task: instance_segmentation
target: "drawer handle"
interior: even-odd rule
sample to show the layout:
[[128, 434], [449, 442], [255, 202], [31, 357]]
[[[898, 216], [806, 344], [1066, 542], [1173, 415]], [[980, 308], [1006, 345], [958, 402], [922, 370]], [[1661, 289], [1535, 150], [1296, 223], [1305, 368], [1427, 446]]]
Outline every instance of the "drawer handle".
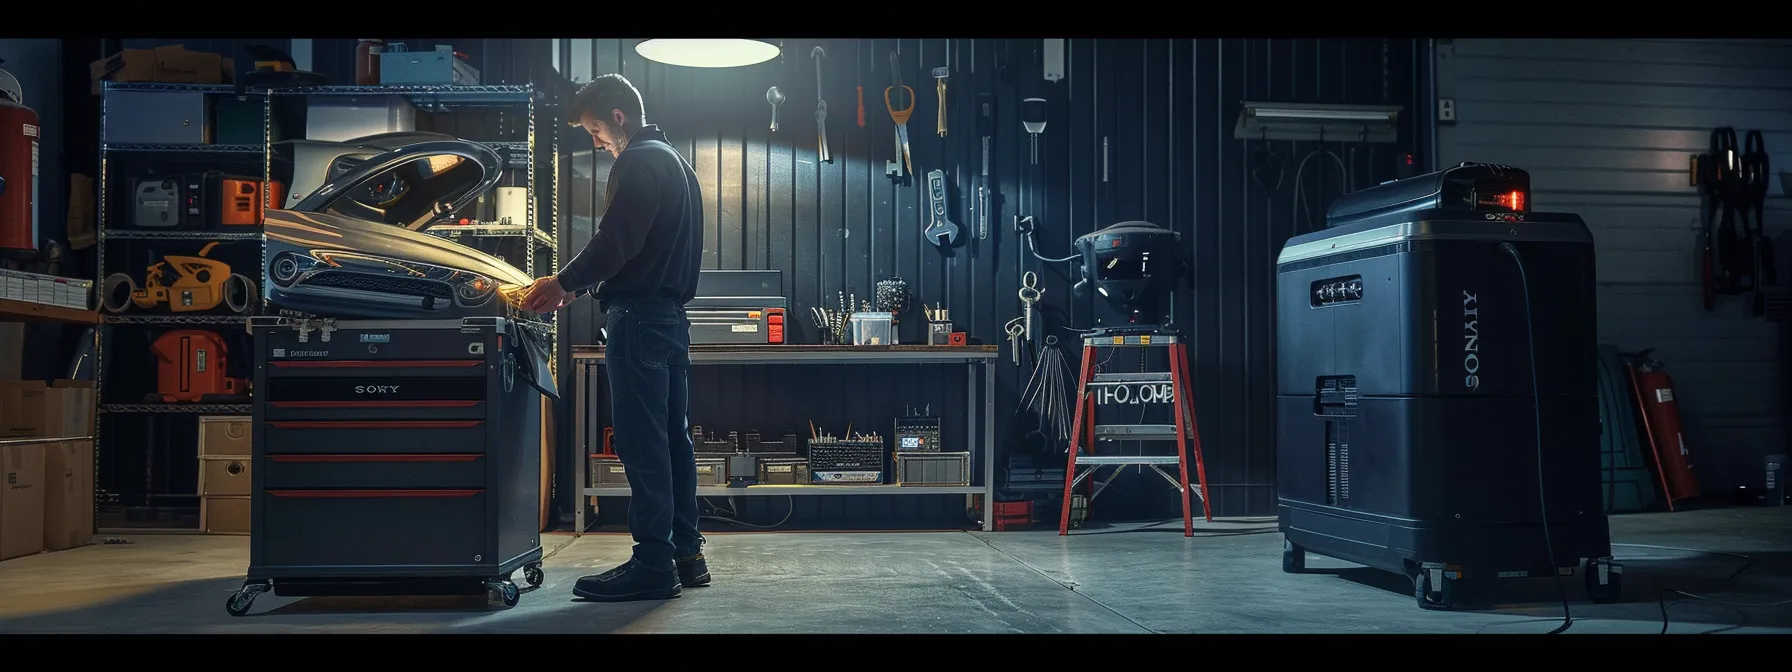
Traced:
[[273, 421], [268, 423], [271, 427], [279, 429], [460, 429], [478, 427], [485, 421], [473, 420], [453, 420], [451, 421]]
[[273, 406], [279, 408], [462, 408], [476, 406], [480, 401], [446, 400], [435, 401], [306, 401], [268, 402]]
[[267, 490], [266, 494], [273, 497], [288, 498], [464, 498], [481, 494], [483, 490], [471, 489], [463, 490]]
[[275, 368], [464, 368], [480, 366], [486, 363], [482, 360], [405, 360], [389, 361], [367, 360], [338, 360], [336, 361], [285, 361], [271, 363]]
[[233, 461], [227, 465], [226, 470], [229, 475], [236, 476], [241, 475], [245, 470], [244, 465], [240, 462]]
[[286, 455], [268, 456], [271, 461], [286, 463], [426, 463], [449, 462], [470, 462], [478, 460], [482, 456], [475, 454], [390, 454], [376, 455], [342, 454], [326, 455]]

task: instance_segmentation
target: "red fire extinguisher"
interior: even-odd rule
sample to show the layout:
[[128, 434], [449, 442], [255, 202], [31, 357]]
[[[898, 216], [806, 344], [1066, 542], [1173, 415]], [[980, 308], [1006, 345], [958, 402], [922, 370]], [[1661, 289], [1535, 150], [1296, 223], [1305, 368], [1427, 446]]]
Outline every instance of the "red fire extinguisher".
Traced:
[[1684, 439], [1672, 378], [1662, 370], [1663, 363], [1649, 357], [1651, 349], [1627, 356], [1626, 363], [1639, 411], [1656, 465], [1658, 478], [1670, 511], [1674, 510], [1673, 502], [1700, 496], [1700, 490], [1690, 453]]
[[37, 247], [37, 217], [36, 206], [38, 187], [40, 125], [37, 113], [23, 104], [23, 97], [17, 79], [0, 69], [0, 252], [34, 252]]

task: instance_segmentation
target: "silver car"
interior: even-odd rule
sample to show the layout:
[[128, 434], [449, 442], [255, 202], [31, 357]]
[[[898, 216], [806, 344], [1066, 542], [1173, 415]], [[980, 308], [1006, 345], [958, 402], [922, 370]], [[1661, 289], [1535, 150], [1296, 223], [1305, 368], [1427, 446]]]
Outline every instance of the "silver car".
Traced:
[[295, 155], [295, 191], [321, 178], [322, 184], [285, 208], [267, 211], [264, 297], [276, 313], [355, 319], [456, 319], [466, 317], [535, 317], [519, 308], [520, 290], [533, 279], [503, 259], [424, 232], [432, 226], [447, 220], [499, 183], [504, 158], [485, 144], [430, 133], [394, 133], [336, 143], [304, 142]]

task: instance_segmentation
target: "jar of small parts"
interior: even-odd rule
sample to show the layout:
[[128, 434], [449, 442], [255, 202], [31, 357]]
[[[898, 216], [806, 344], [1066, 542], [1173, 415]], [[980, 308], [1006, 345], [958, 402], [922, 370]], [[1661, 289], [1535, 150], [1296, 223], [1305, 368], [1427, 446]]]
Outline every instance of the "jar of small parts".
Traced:
[[381, 83], [380, 55], [383, 51], [384, 43], [381, 39], [360, 39], [355, 52], [355, 84], [363, 86], [373, 86]]

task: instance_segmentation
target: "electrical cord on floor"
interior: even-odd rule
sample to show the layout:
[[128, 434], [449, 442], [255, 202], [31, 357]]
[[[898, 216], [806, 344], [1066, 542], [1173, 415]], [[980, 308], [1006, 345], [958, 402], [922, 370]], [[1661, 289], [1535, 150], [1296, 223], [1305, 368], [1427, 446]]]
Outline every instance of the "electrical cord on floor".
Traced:
[[[1547, 511], [1547, 497], [1544, 476], [1545, 472], [1540, 393], [1536, 362], [1534, 319], [1528, 287], [1528, 277], [1522, 260], [1515, 246], [1508, 242], [1502, 242], [1499, 247], [1513, 259], [1519, 274], [1526, 320], [1527, 347], [1532, 390], [1536, 440], [1536, 461], [1541, 526], [1549, 564], [1553, 570], [1556, 562], [1552, 536], [1549, 529], [1550, 521]], [[1559, 634], [1568, 630], [1574, 624], [1566, 588], [1563, 584], [1559, 570], [1550, 572], [1557, 587], [1563, 611], [1562, 623], [1548, 634]]]
[[698, 500], [709, 506], [711, 514], [700, 516], [700, 519], [704, 519], [752, 528], [768, 530], [779, 528], [794, 515], [794, 500], [792, 496], [786, 494], [787, 509], [782, 519], [775, 523], [768, 525], [749, 523], [738, 519], [738, 513], [734, 506], [733, 497], [729, 497], [729, 506], [725, 513], [705, 498]]
[[[1774, 607], [1792, 605], [1792, 599], [1780, 600], [1762, 603], [1751, 603], [1723, 600], [1675, 589], [1662, 589], [1658, 597], [1658, 608], [1661, 616], [1662, 626], [1659, 634], [1667, 634], [1670, 623], [1668, 609], [1681, 602], [1668, 603], [1669, 595], [1676, 595], [1693, 600], [1741, 609]], [[1613, 546], [1678, 551], [1732, 557], [1745, 560], [1745, 563], [1720, 582], [1720, 586], [1735, 579], [1758, 562], [1759, 558], [1741, 554], [1701, 549], [1643, 544], [1628, 544], [1614, 543]]]

